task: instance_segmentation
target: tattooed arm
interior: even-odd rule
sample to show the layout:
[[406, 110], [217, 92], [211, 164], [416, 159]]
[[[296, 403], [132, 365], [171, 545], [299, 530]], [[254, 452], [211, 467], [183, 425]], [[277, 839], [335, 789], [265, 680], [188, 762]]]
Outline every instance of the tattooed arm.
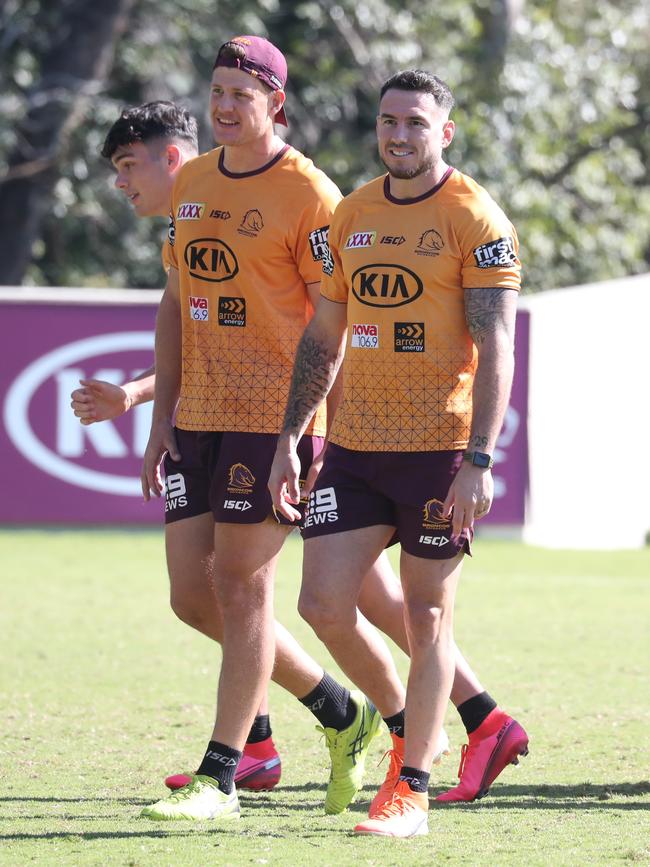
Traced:
[[[493, 288], [465, 289], [465, 310], [467, 326], [478, 351], [478, 364], [473, 387], [473, 409], [469, 450], [493, 454], [508, 404], [514, 368], [514, 339], [517, 293], [514, 289]], [[493, 497], [493, 482], [491, 472], [464, 462], [452, 484], [445, 504], [446, 514], [453, 508], [452, 528], [455, 535], [470, 526], [473, 519], [482, 517], [489, 512]]]
[[284, 421], [269, 479], [269, 487], [276, 509], [291, 520], [296, 520], [300, 514], [290, 505], [299, 503], [299, 463], [296, 451], [297, 444], [316, 410], [325, 398], [334, 383], [343, 355], [343, 346], [346, 327], [347, 305], [333, 302], [322, 297], [315, 314], [306, 329], [298, 346]]

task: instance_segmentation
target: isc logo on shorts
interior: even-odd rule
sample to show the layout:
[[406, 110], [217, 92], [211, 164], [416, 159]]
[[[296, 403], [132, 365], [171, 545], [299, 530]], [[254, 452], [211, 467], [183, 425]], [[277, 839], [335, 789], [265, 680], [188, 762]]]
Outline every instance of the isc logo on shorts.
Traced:
[[171, 511], [177, 508], [187, 506], [186, 487], [184, 476], [179, 473], [166, 476], [165, 487], [165, 511]]
[[431, 545], [441, 547], [449, 543], [450, 539], [445, 536], [439, 536], [421, 535], [418, 540], [420, 544]]
[[189, 296], [190, 314], [190, 319], [197, 321], [208, 321], [209, 317], [209, 307], [207, 298], [199, 296]]
[[224, 501], [223, 508], [229, 510], [246, 511], [252, 507], [251, 503], [245, 500], [237, 500], [232, 499]]
[[306, 528], [312, 526], [338, 521], [337, 502], [334, 488], [330, 487], [312, 492], [309, 496], [305, 512], [304, 527]]
[[377, 325], [371, 324], [352, 324], [351, 348], [375, 349], [379, 347], [379, 329]]

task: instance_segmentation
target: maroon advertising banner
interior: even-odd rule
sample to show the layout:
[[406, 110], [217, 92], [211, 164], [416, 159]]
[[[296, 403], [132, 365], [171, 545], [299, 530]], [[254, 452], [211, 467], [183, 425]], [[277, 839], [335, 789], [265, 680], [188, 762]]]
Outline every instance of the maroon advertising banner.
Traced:
[[[2, 407], [0, 449], [3, 459], [3, 495], [0, 499], [0, 524], [87, 524], [136, 525], [162, 522], [163, 508], [161, 501], [143, 503], [140, 481], [141, 462], [150, 427], [151, 404], [139, 406], [118, 419], [82, 427], [70, 408], [70, 394], [82, 378], [95, 378], [117, 383], [125, 382], [152, 364], [155, 314], [158, 294], [88, 290], [44, 290], [39, 293], [17, 290], [11, 295], [5, 289], [0, 297], [0, 317], [3, 337], [0, 374], [0, 399]], [[528, 366], [528, 313], [522, 310], [518, 317], [516, 353], [517, 367], [512, 399], [495, 456], [495, 504], [485, 523], [515, 525], [523, 524], [528, 471], [526, 430]], [[89, 302], [89, 296], [104, 300]]]

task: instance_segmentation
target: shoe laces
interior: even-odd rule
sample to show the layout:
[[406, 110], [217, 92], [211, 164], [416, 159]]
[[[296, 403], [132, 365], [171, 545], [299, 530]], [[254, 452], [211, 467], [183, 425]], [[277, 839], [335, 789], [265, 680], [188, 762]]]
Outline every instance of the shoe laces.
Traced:
[[169, 796], [168, 801], [176, 803], [184, 801], [201, 792], [205, 785], [199, 780], [193, 780], [193, 781], [179, 789], [178, 789]]
[[378, 768], [383, 762], [387, 756], [390, 757], [389, 762], [389, 766], [386, 778], [386, 782], [387, 782], [397, 775], [403, 764], [403, 760], [399, 752], [394, 749], [389, 749], [384, 753], [377, 766]]
[[458, 777], [461, 781], [465, 766], [475, 751], [475, 747], [471, 744], [464, 744], [461, 748], [461, 757], [459, 766], [458, 771]]
[[390, 818], [404, 814], [411, 811], [415, 808], [413, 803], [407, 798], [403, 797], [400, 792], [395, 791], [390, 800], [385, 803], [380, 810], [376, 818]]

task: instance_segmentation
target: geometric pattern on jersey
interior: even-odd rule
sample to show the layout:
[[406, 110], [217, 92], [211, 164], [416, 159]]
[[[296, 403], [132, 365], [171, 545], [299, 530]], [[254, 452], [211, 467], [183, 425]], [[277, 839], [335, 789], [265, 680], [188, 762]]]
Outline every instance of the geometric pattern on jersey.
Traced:
[[[337, 411], [331, 437], [333, 441], [347, 448], [374, 451], [423, 451], [461, 449], [466, 447], [472, 409], [471, 393], [463, 386], [457, 388], [455, 377], [443, 376], [424, 378], [408, 356], [400, 355], [396, 360], [376, 359], [371, 366], [361, 368], [357, 367], [345, 375], [344, 397]], [[472, 355], [454, 348], [434, 352], [434, 362], [438, 370], [459, 369], [470, 378], [474, 371]], [[430, 433], [433, 422], [437, 439], [433, 443]], [[436, 415], [443, 401], [447, 411]]]
[[[214, 347], [213, 335], [210, 329], [198, 334], [185, 334], [183, 340], [184, 361], [181, 394], [177, 416], [184, 430], [211, 430], [244, 431], [258, 433], [276, 433], [280, 431], [288, 398], [293, 360], [302, 331], [278, 324], [263, 328], [253, 325], [247, 326], [248, 340], [244, 343], [239, 328], [228, 328], [220, 340], [218, 360], [213, 359]], [[316, 435], [323, 436], [325, 431], [322, 418], [316, 425]], [[282, 345], [284, 351], [278, 352], [277, 345]]]
[[[169, 254], [172, 266], [178, 269], [182, 326], [182, 376], [176, 424], [188, 430], [276, 433], [281, 429], [298, 341], [314, 312], [307, 285], [320, 283], [328, 229], [334, 209], [342, 197], [337, 187], [303, 155], [288, 145], [258, 171], [236, 174], [225, 169], [223, 147], [188, 161], [179, 172], [173, 188]], [[320, 406], [306, 433], [325, 434], [325, 405]]]
[[374, 180], [347, 196], [338, 206], [329, 230], [329, 254], [325, 262], [321, 293], [331, 301], [347, 304], [347, 340], [343, 366], [343, 395], [329, 434], [332, 442], [355, 451], [430, 451], [466, 448], [472, 419], [472, 391], [478, 355], [465, 320], [465, 288], [478, 289], [497, 287], [518, 291], [521, 285], [517, 235], [513, 226], [488, 193], [469, 177], [451, 168], [437, 186], [419, 198], [397, 201], [392, 198], [386, 176]]

